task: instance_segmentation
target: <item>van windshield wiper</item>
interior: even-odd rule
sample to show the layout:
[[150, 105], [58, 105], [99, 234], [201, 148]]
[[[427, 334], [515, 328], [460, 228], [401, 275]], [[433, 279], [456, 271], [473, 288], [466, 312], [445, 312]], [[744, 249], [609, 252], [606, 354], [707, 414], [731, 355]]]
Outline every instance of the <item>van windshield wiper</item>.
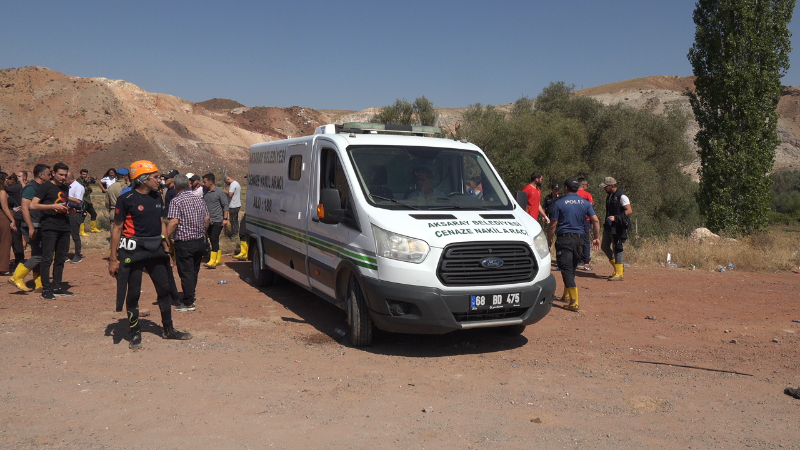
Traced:
[[421, 209], [401, 202], [395, 199], [385, 197], [372, 194], [369, 194], [370, 198], [377, 199], [389, 201], [411, 209], [417, 210]]

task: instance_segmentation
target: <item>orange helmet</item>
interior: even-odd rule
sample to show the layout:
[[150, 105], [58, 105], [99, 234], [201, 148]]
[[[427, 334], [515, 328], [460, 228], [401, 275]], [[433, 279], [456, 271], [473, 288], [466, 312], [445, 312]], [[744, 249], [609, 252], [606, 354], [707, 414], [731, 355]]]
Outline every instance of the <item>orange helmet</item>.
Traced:
[[130, 169], [130, 178], [131, 180], [135, 179], [144, 174], [154, 173], [159, 171], [155, 164], [150, 161], [146, 160], [140, 160], [131, 164]]

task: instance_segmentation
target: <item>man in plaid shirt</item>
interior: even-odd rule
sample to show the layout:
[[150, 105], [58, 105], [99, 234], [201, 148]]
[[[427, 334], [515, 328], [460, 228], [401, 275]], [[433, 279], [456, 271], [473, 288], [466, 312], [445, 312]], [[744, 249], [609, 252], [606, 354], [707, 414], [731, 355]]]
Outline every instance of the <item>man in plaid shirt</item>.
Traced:
[[192, 311], [196, 310], [195, 301], [195, 294], [200, 265], [206, 249], [206, 233], [210, 224], [209, 212], [203, 198], [194, 195], [190, 188], [189, 179], [184, 175], [176, 175], [174, 179], [174, 185], [178, 195], [170, 203], [167, 215], [168, 222], [167, 229], [167, 238], [174, 243], [176, 262], [183, 292], [183, 298], [180, 305], [175, 308], [176, 311]]

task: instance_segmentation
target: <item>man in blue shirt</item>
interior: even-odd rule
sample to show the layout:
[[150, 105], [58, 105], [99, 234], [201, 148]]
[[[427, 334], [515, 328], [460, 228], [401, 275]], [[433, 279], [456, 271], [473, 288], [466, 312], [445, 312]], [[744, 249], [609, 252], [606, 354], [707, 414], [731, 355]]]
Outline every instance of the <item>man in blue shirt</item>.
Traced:
[[564, 308], [571, 311], [579, 311], [578, 292], [575, 280], [575, 273], [578, 266], [583, 260], [584, 228], [584, 222], [588, 216], [591, 221], [591, 226], [593, 233], [592, 248], [598, 252], [600, 245], [599, 235], [600, 231], [599, 221], [591, 204], [577, 194], [580, 185], [576, 177], [570, 177], [563, 184], [565, 195], [557, 200], [553, 206], [553, 213], [547, 234], [548, 245], [552, 245], [553, 236], [556, 235], [556, 261], [561, 273], [565, 288], [562, 301], [569, 299], [569, 304]]

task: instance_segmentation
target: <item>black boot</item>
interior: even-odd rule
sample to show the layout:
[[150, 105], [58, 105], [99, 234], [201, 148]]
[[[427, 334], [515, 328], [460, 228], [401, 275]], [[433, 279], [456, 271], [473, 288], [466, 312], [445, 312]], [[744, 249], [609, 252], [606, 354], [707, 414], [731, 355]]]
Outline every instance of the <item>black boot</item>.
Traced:
[[129, 344], [129, 348], [134, 350], [141, 349], [142, 347], [142, 338], [141, 331], [135, 331], [137, 332], [133, 332], [131, 336], [131, 340]]
[[187, 332], [181, 332], [172, 327], [168, 327], [170, 328], [165, 328], [162, 334], [162, 339], [188, 340], [192, 339], [192, 335]]
[[793, 397], [797, 399], [800, 399], [800, 387], [796, 388], [786, 388], [784, 392], [785, 394]]

